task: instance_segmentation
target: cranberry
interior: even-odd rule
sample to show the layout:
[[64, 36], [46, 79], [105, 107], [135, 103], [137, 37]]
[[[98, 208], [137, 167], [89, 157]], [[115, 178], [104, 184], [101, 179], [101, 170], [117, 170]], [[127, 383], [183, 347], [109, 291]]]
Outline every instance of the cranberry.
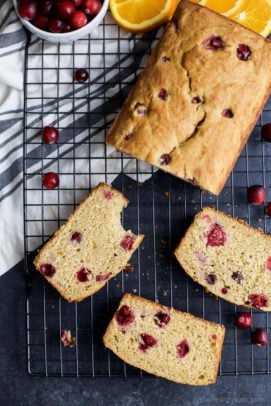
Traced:
[[21, 17], [25, 19], [30, 21], [35, 19], [37, 16], [38, 10], [37, 3], [36, 1], [28, 0], [21, 0], [18, 6], [18, 12]]
[[82, 27], [87, 24], [88, 20], [87, 21], [87, 16], [84, 11], [80, 10], [75, 10], [75, 11], [71, 17], [69, 21], [72, 27], [73, 27], [76, 29], [78, 29]]
[[43, 174], [42, 178], [42, 182], [43, 186], [49, 189], [53, 189], [59, 186], [59, 177], [56, 173], [52, 172], [48, 172], [48, 173]]
[[267, 260], [265, 265], [268, 270], [271, 271], [271, 258], [270, 256]]
[[76, 8], [79, 8], [82, 4], [82, 0], [72, 0]]
[[136, 102], [135, 109], [138, 115], [146, 115], [147, 111], [147, 109], [144, 105], [143, 103], [139, 102], [137, 104]]
[[233, 272], [232, 276], [230, 277], [239, 284], [241, 283], [244, 278], [243, 277], [242, 273], [238, 271], [237, 272]]
[[207, 234], [207, 245], [213, 247], [225, 246], [223, 245], [225, 244], [227, 237], [226, 239], [226, 234], [222, 228], [218, 223], [216, 223], [212, 225], [211, 228]]
[[127, 305], [123, 305], [116, 313], [115, 317], [118, 324], [122, 326], [127, 326], [127, 325], [132, 323], [135, 319], [135, 316], [133, 312]]
[[49, 31], [53, 32], [54, 33], [60, 33], [62, 32], [64, 28], [64, 24], [63, 20], [60, 20], [60, 19], [53, 16], [49, 18], [47, 26], [48, 26]]
[[270, 218], [271, 216], [271, 203], [268, 203], [265, 209], [266, 216], [267, 214]]
[[160, 160], [160, 164], [163, 165], [168, 165], [171, 161], [171, 156], [168, 154], [163, 154], [162, 156], [161, 154]]
[[82, 234], [78, 231], [76, 231], [72, 233], [71, 237], [71, 241], [74, 243], [80, 243], [82, 240]]
[[166, 89], [162, 88], [161, 88], [158, 94], [158, 97], [163, 100], [165, 100], [163, 101], [167, 100], [168, 96], [168, 91]]
[[133, 235], [126, 235], [122, 240], [120, 243], [121, 247], [125, 250], [127, 251], [131, 251], [133, 248], [133, 247], [135, 240], [135, 236]]
[[84, 83], [89, 78], [89, 74], [86, 69], [80, 68], [81, 69], [77, 69], [74, 73], [74, 78], [77, 82], [82, 83]]
[[212, 36], [203, 41], [202, 44], [206, 49], [214, 51], [220, 50], [224, 49], [225, 45], [221, 37], [213, 35]]
[[252, 333], [251, 338], [252, 343], [260, 347], [262, 347], [268, 345], [269, 341], [269, 339], [268, 332], [263, 328], [258, 328]]
[[269, 142], [271, 142], [271, 123], [268, 123], [264, 125], [263, 124], [261, 132], [262, 136], [263, 139]]
[[76, 272], [76, 278], [77, 278], [79, 282], [86, 282], [92, 279], [92, 273], [89, 269], [85, 268], [81, 268], [80, 270]]
[[43, 275], [47, 277], [52, 277], [56, 272], [56, 268], [52, 265], [47, 263], [45, 264], [40, 265], [40, 271]]
[[260, 309], [266, 307], [268, 307], [269, 303], [268, 297], [262, 294], [250, 294], [248, 297], [248, 299], [247, 304], [248, 304]]
[[155, 321], [155, 322], [159, 327], [163, 327], [169, 323], [170, 319], [170, 315], [167, 313], [160, 311], [155, 315], [154, 319]]
[[76, 338], [72, 336], [71, 331], [69, 330], [62, 330], [60, 339], [64, 347], [75, 347], [76, 345]]
[[41, 2], [40, 0], [38, 7], [39, 15], [46, 16], [48, 16], [50, 14], [53, 7], [53, 1], [51, 0], [42, 0]]
[[226, 118], [233, 118], [234, 116], [234, 115], [231, 109], [224, 109], [222, 112], [222, 116]]
[[264, 187], [260, 185], [255, 185], [248, 188], [248, 193], [247, 195], [249, 204], [250, 203], [256, 205], [263, 204], [266, 199], [266, 191]]
[[191, 103], [194, 104], [199, 104], [203, 103], [203, 100], [198, 96], [196, 96], [192, 98]]
[[213, 341], [216, 341], [217, 339], [217, 335], [215, 334], [213, 334], [211, 338], [212, 338]]
[[98, 282], [102, 282], [108, 280], [112, 274], [111, 272], [105, 274], [99, 275], [96, 276], [96, 281]]
[[251, 50], [249, 46], [244, 44], [239, 44], [237, 48], [237, 56], [240, 60], [245, 61], [247, 61], [251, 55], [252, 54]]
[[64, 22], [63, 32], [62, 30], [63, 33], [72, 31], [72, 28], [69, 24], [65, 23]]
[[41, 29], [44, 29], [46, 27], [47, 23], [47, 17], [43, 15], [39, 15], [33, 20], [33, 24], [37, 27]]
[[208, 284], [213, 285], [216, 283], [217, 279], [216, 275], [214, 274], [209, 274], [205, 275], [205, 280], [206, 280]]
[[43, 128], [42, 137], [45, 144], [53, 144], [57, 142], [59, 137], [59, 132], [57, 128], [51, 126], [47, 126]]
[[75, 6], [73, 2], [69, 0], [61, 0], [57, 5], [57, 13], [59, 17], [63, 19], [67, 19], [73, 14], [75, 10]]
[[238, 328], [243, 329], [247, 329], [251, 327], [252, 323], [252, 317], [250, 313], [246, 312], [241, 312], [243, 313], [236, 314], [235, 319], [235, 324]]
[[221, 291], [223, 294], [227, 294], [228, 293], [228, 289], [230, 288], [227, 287], [223, 287], [221, 290]]
[[186, 339], [182, 340], [177, 346], [177, 353], [180, 358], [184, 358], [189, 352], [190, 350], [188, 342]]
[[163, 56], [162, 59], [163, 62], [169, 62], [170, 60], [171, 59], [167, 56]]
[[113, 196], [113, 194], [111, 190], [109, 188], [108, 190], [104, 190], [103, 192], [103, 196], [105, 200], [111, 200]]
[[126, 133], [128, 134], [124, 135], [123, 139], [125, 140], [123, 141], [128, 141], [129, 140], [133, 137], [133, 133]]
[[101, 8], [101, 2], [98, 0], [84, 0], [83, 5], [83, 7], [82, 7], [85, 13], [89, 15], [94, 16], [98, 14]]
[[140, 342], [139, 349], [142, 350], [144, 352], [146, 352], [147, 349], [153, 347], [157, 344], [157, 340], [152, 336], [148, 334], [144, 333], [143, 333], [139, 335], [141, 336], [140, 337], [143, 342], [141, 344]]

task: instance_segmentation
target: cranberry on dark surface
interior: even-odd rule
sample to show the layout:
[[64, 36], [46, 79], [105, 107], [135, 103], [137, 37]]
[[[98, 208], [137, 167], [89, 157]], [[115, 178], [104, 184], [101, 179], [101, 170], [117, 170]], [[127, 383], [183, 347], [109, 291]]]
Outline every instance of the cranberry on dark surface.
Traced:
[[161, 154], [160, 160], [160, 164], [163, 165], [168, 165], [171, 161], [171, 156], [168, 154], [163, 154], [162, 156]]
[[247, 329], [251, 327], [252, 323], [252, 317], [250, 313], [246, 312], [241, 312], [243, 313], [236, 314], [235, 319], [235, 324], [238, 328], [243, 329]]
[[113, 194], [111, 190], [109, 188], [108, 190], [104, 190], [103, 192], [103, 196], [105, 200], [111, 200], [113, 196]]
[[270, 271], [271, 271], [271, 257], [269, 257], [266, 262], [266, 264], [265, 264], [267, 269]]
[[37, 27], [41, 29], [42, 29], [46, 28], [48, 19], [47, 18], [47, 17], [43, 15], [39, 15], [33, 20], [33, 24]]
[[270, 217], [271, 217], [271, 203], [268, 203], [266, 206], [265, 211], [266, 215]]
[[226, 242], [227, 239], [226, 234], [222, 228], [218, 223], [216, 223], [212, 225], [210, 230], [206, 233], [207, 241], [207, 246], [214, 247], [224, 246]]
[[164, 56], [161, 58], [163, 62], [169, 62], [170, 60], [171, 59], [167, 56]]
[[85, 268], [81, 268], [80, 270], [76, 272], [76, 276], [78, 280], [78, 281], [83, 283], [88, 281], [92, 279], [92, 273], [89, 269]]
[[214, 285], [216, 283], [217, 279], [216, 275], [214, 274], [206, 274], [205, 277], [205, 279], [209, 285]]
[[75, 231], [71, 234], [71, 238], [70, 238], [73, 243], [75, 243], [79, 244], [82, 240], [82, 235], [79, 231]]
[[158, 94], [158, 96], [160, 99], [165, 101], [166, 99], [167, 101], [168, 95], [168, 91], [166, 89], [162, 88], [161, 88]]
[[28, 0], [23, 0], [19, 2], [18, 7], [18, 12], [21, 17], [25, 19], [30, 21], [35, 19], [37, 17], [38, 11], [38, 6], [36, 1]]
[[177, 346], [177, 353], [180, 358], [184, 358], [189, 352], [190, 350], [188, 342], [186, 339], [182, 340]]
[[154, 319], [155, 321], [155, 322], [159, 327], [163, 327], [167, 325], [169, 323], [170, 319], [170, 315], [167, 313], [160, 311], [155, 315]]
[[123, 141], [128, 141], [129, 140], [133, 137], [133, 133], [131, 132], [126, 134], [125, 134], [123, 138], [125, 140]]
[[64, 27], [64, 21], [56, 17], [53, 16], [48, 19], [48, 21], [47, 26], [50, 32], [55, 33], [61, 33], [63, 31]]
[[42, 175], [42, 183], [45, 188], [49, 189], [53, 189], [59, 186], [59, 177], [56, 173], [52, 172], [49, 172]]
[[133, 248], [135, 240], [135, 236], [133, 235], [126, 235], [122, 240], [120, 243], [120, 245], [123, 249], [127, 251], [131, 251]]
[[261, 131], [262, 137], [265, 141], [270, 142], [271, 142], [271, 123], [267, 123], [262, 126], [262, 130]]
[[44, 127], [42, 132], [42, 136], [44, 143], [49, 144], [53, 144], [57, 142], [59, 137], [59, 132], [57, 128], [51, 126], [48, 126]]
[[245, 61], [247, 61], [251, 55], [252, 53], [252, 52], [249, 46], [245, 44], [239, 44], [237, 48], [237, 56], [240, 60]]
[[135, 320], [135, 316], [133, 311], [127, 305], [123, 305], [116, 313], [115, 317], [118, 324], [122, 326], [126, 326], [130, 324]]
[[98, 282], [102, 282], [108, 280], [112, 274], [110, 271], [109, 273], [98, 275], [96, 277], [96, 281]]
[[244, 278], [243, 277], [242, 273], [238, 271], [237, 272], [233, 272], [232, 276], [230, 277], [239, 284], [241, 283]]
[[250, 294], [248, 297], [248, 299], [247, 304], [248, 304], [260, 309], [266, 307], [268, 307], [269, 303], [269, 301], [268, 297], [262, 294]]
[[57, 13], [60, 18], [64, 19], [68, 19], [73, 14], [75, 10], [75, 6], [73, 2], [70, 0], [61, 0], [57, 5]]
[[221, 37], [219, 36], [212, 35], [212, 36], [203, 41], [202, 44], [205, 48], [209, 50], [216, 51], [224, 49], [225, 45]]
[[266, 199], [266, 191], [264, 187], [260, 185], [255, 185], [248, 188], [247, 199], [248, 197], [248, 202], [252, 204], [257, 205], [264, 203]]
[[251, 338], [252, 343], [260, 347], [267, 346], [269, 342], [269, 338], [267, 330], [263, 328], [258, 328], [252, 333]]
[[74, 28], [77, 29], [78, 29], [86, 25], [88, 21], [87, 16], [84, 11], [80, 10], [75, 10], [75, 12], [74, 12], [69, 20], [70, 25]]
[[144, 352], [146, 352], [147, 349], [153, 347], [157, 344], [157, 339], [156, 339], [152, 336], [148, 334], [144, 333], [142, 333], [141, 335], [140, 333], [140, 338], [142, 341], [142, 343], [140, 343], [139, 348], [141, 350]]
[[56, 268], [52, 265], [48, 263], [40, 265], [40, 271], [44, 276], [48, 277], [52, 277], [56, 272]]
[[77, 82], [82, 83], [86, 82], [88, 80], [89, 76], [89, 74], [87, 70], [82, 68], [75, 70], [74, 74], [74, 78]]
[[98, 14], [101, 9], [101, 2], [98, 0], [83, 0], [83, 5], [82, 7], [84, 11], [87, 15], [94, 16]]
[[71, 348], [76, 346], [76, 338], [72, 336], [72, 335], [70, 330], [62, 330], [60, 339], [64, 347], [71, 347]]
[[231, 109], [224, 109], [222, 112], [222, 116], [226, 118], [233, 118], [234, 116], [234, 115]]

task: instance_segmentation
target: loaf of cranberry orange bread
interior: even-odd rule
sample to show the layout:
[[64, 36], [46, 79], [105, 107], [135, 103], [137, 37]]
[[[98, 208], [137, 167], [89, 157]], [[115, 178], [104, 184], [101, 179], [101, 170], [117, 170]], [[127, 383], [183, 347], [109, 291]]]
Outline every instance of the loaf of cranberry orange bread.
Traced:
[[223, 187], [267, 100], [271, 90], [271, 45], [268, 40], [244, 27], [204, 7], [182, 0], [177, 9], [173, 20], [167, 27], [162, 37], [150, 56], [146, 67], [113, 124], [107, 137], [107, 142], [116, 148], [213, 193], [218, 195]]
[[88, 197], [76, 210], [39, 252], [34, 261], [35, 267], [62, 296], [69, 301], [80, 301], [98, 291], [106, 284], [108, 280], [117, 275], [125, 266], [143, 239], [143, 235], [137, 236], [130, 231], [125, 231], [120, 222], [120, 214], [123, 208], [127, 206], [128, 201], [121, 192], [104, 183], [102, 183], [93, 189]]
[[204, 287], [208, 291], [234, 304], [258, 308], [267, 311], [271, 311], [271, 236], [265, 234], [258, 229], [254, 229], [243, 222], [211, 208], [205, 208], [196, 215], [194, 221], [179, 244], [175, 251], [175, 256], [187, 274]]
[[103, 339], [105, 346], [111, 350], [124, 361], [149, 373], [180, 383], [194, 385], [206, 385], [215, 383], [221, 354], [225, 331], [224, 326], [207, 321], [186, 313], [163, 306], [157, 303], [129, 294], [125, 294], [120, 302], [119, 307], [107, 328]]

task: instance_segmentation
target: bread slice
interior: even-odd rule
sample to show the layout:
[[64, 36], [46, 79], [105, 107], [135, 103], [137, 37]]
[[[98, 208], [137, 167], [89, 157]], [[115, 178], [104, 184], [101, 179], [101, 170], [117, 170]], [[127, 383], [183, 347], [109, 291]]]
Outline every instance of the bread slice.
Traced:
[[206, 8], [186, 0], [182, 0], [178, 6], [172, 22], [168, 26], [152, 53], [144, 70], [116, 118], [108, 134], [106, 142], [120, 150], [215, 194], [220, 193], [270, 94], [271, 88], [271, 43], [260, 35]]
[[145, 299], [129, 294], [124, 294], [117, 311], [108, 326], [103, 339], [105, 346], [111, 350], [124, 361], [149, 373], [180, 383], [194, 385], [206, 385], [215, 383], [221, 354], [225, 331], [225, 327], [199, 318], [190, 314], [175, 310]]
[[60, 294], [70, 302], [75, 301], [80, 301], [98, 291], [106, 284], [108, 280], [115, 276], [124, 268], [134, 252], [138, 247], [143, 239], [143, 235], [136, 236], [130, 230], [125, 232], [120, 222], [120, 211], [127, 206], [128, 201], [121, 192], [104, 183], [102, 183], [93, 189], [87, 198], [75, 211], [69, 218], [66, 223], [59, 228], [54, 235], [44, 246], [34, 260], [35, 267]]
[[271, 311], [271, 236], [265, 234], [261, 231], [253, 228], [243, 222], [211, 208], [205, 208], [196, 215], [194, 221], [179, 244], [175, 251], [175, 255], [180, 264], [188, 275], [210, 292], [234, 304], [258, 308], [267, 311]]

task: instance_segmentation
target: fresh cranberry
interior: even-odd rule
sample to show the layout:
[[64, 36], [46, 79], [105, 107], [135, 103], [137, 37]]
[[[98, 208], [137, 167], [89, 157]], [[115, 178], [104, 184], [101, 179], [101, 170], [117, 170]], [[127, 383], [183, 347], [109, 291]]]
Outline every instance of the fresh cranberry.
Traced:
[[161, 88], [158, 94], [158, 97], [163, 100], [165, 100], [163, 101], [167, 100], [168, 96], [168, 91], [166, 89], [162, 88]]
[[269, 142], [271, 142], [271, 123], [268, 123], [264, 125], [263, 124], [261, 132], [262, 136], [263, 139]]
[[72, 31], [72, 27], [67, 23], [64, 23], [63, 32], [62, 30], [63, 33], [67, 32], [71, 32]]
[[78, 29], [86, 25], [88, 21], [87, 16], [84, 11], [80, 10], [75, 10], [75, 11], [71, 17], [69, 21], [72, 27], [73, 27], [76, 29]]
[[233, 272], [232, 276], [230, 277], [239, 284], [241, 283], [244, 278], [243, 277], [242, 273], [238, 271], [237, 272]]
[[52, 277], [56, 272], [56, 268], [52, 265], [47, 263], [45, 264], [40, 265], [40, 271], [43, 275], [47, 277]]
[[228, 293], [228, 289], [230, 288], [227, 287], [223, 287], [221, 290], [221, 291], [223, 294], [227, 294]]
[[125, 140], [123, 141], [128, 141], [129, 140], [133, 137], [133, 133], [131, 132], [126, 134], [125, 134], [123, 138]]
[[240, 60], [245, 61], [247, 61], [251, 55], [252, 54], [251, 50], [249, 46], [244, 44], [239, 44], [237, 48], [237, 56]]
[[247, 304], [248, 304], [260, 309], [266, 307], [268, 307], [269, 303], [269, 301], [268, 297], [262, 294], [250, 294], [248, 297], [248, 299]]
[[79, 282], [86, 282], [92, 279], [92, 273], [89, 269], [85, 268], [81, 268], [80, 270], [76, 272], [76, 276]]
[[220, 50], [224, 49], [225, 45], [221, 37], [213, 35], [212, 36], [203, 41], [202, 44], [206, 49], [214, 51]]
[[122, 326], [127, 326], [127, 325], [132, 323], [135, 319], [135, 316], [132, 310], [127, 305], [123, 305], [116, 313], [115, 317], [118, 324]]
[[266, 216], [267, 214], [270, 218], [271, 216], [271, 203], [268, 203], [266, 206], [265, 210]]
[[186, 339], [182, 340], [177, 346], [177, 353], [180, 358], [184, 358], [189, 352], [190, 350], [188, 342]]
[[42, 182], [43, 186], [49, 189], [53, 189], [59, 186], [59, 177], [56, 173], [52, 172], [48, 172], [48, 173], [43, 174], [42, 178]]
[[203, 103], [203, 100], [198, 96], [196, 96], [192, 98], [191, 103], [194, 104], [199, 104]]
[[18, 6], [18, 12], [21, 17], [25, 19], [30, 21], [34, 20], [37, 16], [38, 10], [37, 2], [36, 1], [28, 0], [23, 0], [22, 2], [21, 0]]
[[113, 196], [113, 194], [111, 190], [109, 188], [108, 190], [104, 190], [103, 192], [103, 196], [105, 200], [111, 200]]
[[218, 223], [216, 223], [212, 225], [211, 228], [206, 235], [207, 239], [207, 245], [213, 247], [225, 246], [224, 245], [227, 239], [226, 234], [222, 228]]
[[250, 313], [246, 312], [241, 312], [243, 313], [236, 314], [235, 319], [235, 324], [238, 328], [243, 329], [247, 329], [251, 327], [252, 323], [252, 317]]
[[41, 0], [43, 1], [39, 1], [38, 8], [39, 15], [46, 16], [47, 16], [51, 13], [53, 6], [53, 1], [51, 0]]
[[126, 235], [122, 240], [120, 243], [121, 247], [125, 250], [127, 251], [131, 251], [133, 248], [135, 240], [135, 236], [133, 235]]
[[82, 0], [72, 0], [76, 8], [79, 8], [82, 4]]
[[252, 343], [260, 347], [262, 347], [268, 345], [269, 341], [269, 339], [268, 332], [263, 328], [258, 328], [252, 333], [251, 338]]
[[169, 62], [170, 60], [171, 59], [167, 56], [163, 56], [162, 59], [163, 62]]
[[96, 277], [96, 281], [98, 282], [102, 282], [108, 280], [112, 274], [110, 271], [109, 273], [98, 275]]
[[75, 10], [75, 6], [73, 2], [69, 0], [61, 0], [57, 5], [57, 13], [59, 17], [63, 19], [67, 19], [71, 17]]
[[48, 24], [47, 24], [49, 31], [51, 31], [53, 33], [61, 33], [63, 31], [64, 27], [64, 21], [56, 17], [52, 16], [51, 16], [48, 21]]
[[83, 7], [82, 7], [85, 13], [88, 15], [94, 16], [98, 14], [101, 8], [101, 2], [98, 0], [84, 0], [83, 3]]
[[163, 154], [162, 156], [161, 154], [160, 160], [160, 164], [163, 165], [168, 165], [171, 161], [171, 156], [168, 154]]
[[205, 280], [206, 280], [208, 284], [213, 285], [216, 283], [217, 279], [216, 275], [214, 274], [209, 274], [205, 275]]
[[74, 78], [77, 82], [82, 83], [83, 83], [88, 80], [89, 76], [89, 74], [87, 70], [82, 68], [78, 69], [74, 72]]
[[144, 352], [146, 352], [147, 349], [153, 347], [157, 344], [157, 340], [152, 336], [148, 334], [144, 333], [143, 333], [139, 335], [141, 336], [140, 337], [143, 342], [141, 344], [140, 342], [139, 349], [142, 350]]
[[49, 144], [53, 144], [57, 142], [59, 137], [59, 132], [57, 128], [51, 126], [47, 126], [43, 128], [42, 136], [44, 143]]
[[76, 345], [76, 338], [72, 336], [71, 331], [69, 330], [62, 330], [60, 339], [64, 347], [75, 347]]
[[82, 234], [78, 231], [76, 231], [72, 233], [71, 238], [70, 238], [73, 243], [77, 243], [79, 244], [82, 240]]
[[264, 187], [260, 185], [255, 185], [248, 188], [248, 192], [247, 196], [248, 198], [248, 202], [252, 204], [257, 205], [264, 203], [266, 199], [266, 191]]
[[155, 315], [154, 319], [155, 321], [155, 322], [159, 327], [163, 327], [169, 323], [170, 319], [170, 315], [167, 313], [160, 311]]
[[233, 118], [234, 116], [234, 115], [231, 109], [224, 109], [222, 112], [222, 116], [226, 118]]
[[44, 29], [47, 25], [47, 17], [43, 15], [39, 15], [33, 20], [33, 24], [37, 27], [41, 29]]

